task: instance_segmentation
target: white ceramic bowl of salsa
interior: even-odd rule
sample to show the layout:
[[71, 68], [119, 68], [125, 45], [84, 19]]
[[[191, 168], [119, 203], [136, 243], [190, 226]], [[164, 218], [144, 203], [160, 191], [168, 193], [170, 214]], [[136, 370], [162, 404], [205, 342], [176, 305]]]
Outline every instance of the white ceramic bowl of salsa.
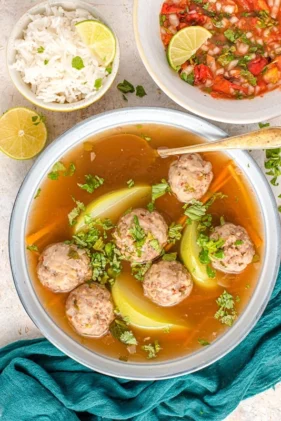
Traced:
[[233, 100], [235, 99], [214, 99], [209, 94], [205, 93], [198, 88], [189, 85], [180, 79], [179, 75], [169, 65], [166, 57], [166, 53], [160, 37], [159, 15], [164, 0], [134, 0], [134, 28], [137, 45], [141, 58], [148, 72], [157, 84], [171, 99], [184, 108], [198, 115], [212, 120], [235, 124], [244, 124], [261, 122], [276, 117], [281, 114], [280, 104], [281, 98], [281, 92], [278, 88], [262, 96], [258, 96], [253, 99]]

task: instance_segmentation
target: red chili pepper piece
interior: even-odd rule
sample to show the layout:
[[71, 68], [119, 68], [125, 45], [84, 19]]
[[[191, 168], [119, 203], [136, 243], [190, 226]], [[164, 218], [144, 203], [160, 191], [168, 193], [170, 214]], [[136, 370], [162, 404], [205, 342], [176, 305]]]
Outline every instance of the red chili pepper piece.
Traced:
[[191, 24], [202, 25], [206, 22], [206, 16], [203, 15], [199, 13], [194, 13], [190, 14], [187, 14], [185, 19], [187, 20], [185, 21]]
[[164, 3], [162, 7], [161, 14], [174, 14], [181, 13], [185, 11], [185, 8], [184, 8], [177, 6], [169, 5], [165, 3]]

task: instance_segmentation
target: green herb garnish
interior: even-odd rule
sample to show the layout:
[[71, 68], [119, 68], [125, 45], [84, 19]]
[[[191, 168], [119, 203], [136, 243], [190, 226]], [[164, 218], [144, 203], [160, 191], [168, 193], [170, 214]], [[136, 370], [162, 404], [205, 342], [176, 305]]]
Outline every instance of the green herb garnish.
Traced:
[[129, 93], [133, 93], [135, 92], [135, 88], [134, 87], [131, 83], [124, 79], [124, 81], [123, 82], [118, 84], [117, 87], [117, 89], [121, 91], [124, 94]]
[[44, 61], [44, 65], [47, 65], [49, 62], [49, 60], [45, 59]]
[[29, 245], [25, 248], [27, 248], [27, 250], [34, 252], [38, 252], [39, 251], [37, 246], [33, 244], [31, 245]]
[[80, 258], [79, 254], [75, 248], [71, 247], [70, 248], [68, 252], [68, 254], [67, 254], [70, 259], [76, 259], [74, 260], [80, 259]]
[[168, 232], [168, 242], [172, 244], [175, 244], [175, 242], [180, 240], [182, 236], [182, 234], [183, 226], [180, 224], [176, 224], [174, 221], [170, 226]]
[[147, 359], [152, 359], [157, 357], [157, 355], [162, 348], [160, 346], [158, 341], [156, 339], [153, 344], [144, 345], [142, 346], [142, 350], [144, 350], [148, 355], [147, 354]]
[[169, 183], [164, 179], [162, 179], [160, 183], [152, 186], [152, 202], [169, 192], [171, 191], [171, 189]]
[[257, 85], [257, 80], [256, 78], [250, 71], [246, 70], [242, 70], [240, 71], [241, 77], [242, 75], [245, 79], [246, 78], [250, 85], [255, 86]]
[[38, 189], [35, 196], [34, 195], [34, 199], [38, 198], [40, 195], [42, 189], [40, 188], [38, 188]]
[[148, 202], [147, 208], [150, 213], [154, 211], [155, 210], [155, 206], [154, 203], [150, 202], [149, 204]]
[[145, 264], [133, 263], [131, 264], [132, 274], [137, 280], [142, 282], [146, 273], [150, 268], [152, 264], [151, 262]]
[[266, 150], [266, 160], [264, 165], [267, 170], [266, 174], [271, 176], [273, 177], [270, 181], [273, 186], [278, 186], [279, 184], [277, 181], [279, 176], [281, 175], [281, 148], [276, 148], [274, 149], [270, 149]]
[[82, 189], [88, 192], [88, 193], [92, 193], [98, 188], [104, 184], [104, 179], [96, 175], [94, 176], [90, 174], [89, 175], [85, 175], [86, 182], [87, 183], [83, 184], [78, 183], [78, 186]]
[[136, 88], [136, 96], [141, 97], [141, 98], [147, 95], [144, 88], [142, 87], [144, 86], [138, 85]]
[[260, 129], [265, 128], [270, 126], [270, 123], [265, 123], [259, 122], [261, 123], [258, 123]]
[[40, 54], [44, 52], [45, 50], [46, 49], [42, 46], [40, 46], [37, 50], [38, 53]]
[[76, 170], [74, 163], [70, 163], [68, 170], [63, 163], [59, 161], [53, 165], [52, 170], [48, 175], [48, 179], [49, 178], [52, 180], [58, 180], [58, 179], [60, 175], [67, 176], [73, 176]]
[[94, 85], [95, 89], [99, 90], [102, 86], [103, 79], [102, 78], [98, 78], [97, 80], [96, 78]]
[[221, 295], [216, 301], [216, 302], [219, 307], [218, 311], [215, 314], [215, 319], [219, 320], [222, 324], [226, 324], [228, 326], [232, 326], [234, 322], [237, 317], [237, 313], [235, 309], [235, 302], [233, 296], [230, 294], [225, 290]]
[[128, 329], [127, 325], [124, 321], [119, 319], [116, 319], [111, 323], [110, 328], [110, 332], [114, 338], [118, 339], [121, 342], [127, 345], [137, 345], [138, 343], [132, 331]]
[[84, 63], [81, 57], [79, 56], [77, 56], [72, 59], [72, 67], [78, 70], [80, 70], [84, 68]]
[[132, 188], [135, 184], [134, 180], [131, 179], [127, 181], [127, 184], [128, 188]]
[[176, 261], [177, 257], [177, 253], [175, 252], [171, 253], [165, 254], [162, 256], [162, 260], [171, 262], [172, 261]]
[[185, 72], [181, 72], [180, 76], [182, 80], [183, 80], [187, 83], [193, 86], [194, 85], [195, 75], [194, 77], [194, 72], [189, 73], [188, 76]]
[[204, 339], [200, 339], [199, 337], [198, 342], [199, 344], [203, 346], [207, 346], [211, 344], [210, 343]]
[[76, 206], [68, 215], [69, 224], [72, 226], [77, 222], [77, 218], [80, 214], [81, 212], [85, 210], [85, 205], [81, 202], [77, 200], [73, 197], [72, 196], [72, 200], [75, 202]]

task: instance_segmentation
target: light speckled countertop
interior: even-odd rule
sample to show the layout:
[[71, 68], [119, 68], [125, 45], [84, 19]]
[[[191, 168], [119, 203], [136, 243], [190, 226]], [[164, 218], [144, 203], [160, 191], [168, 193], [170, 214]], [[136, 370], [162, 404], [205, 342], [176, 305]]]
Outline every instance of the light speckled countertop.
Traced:
[[[78, 122], [90, 116], [107, 110], [120, 108], [126, 106], [161, 106], [177, 109], [181, 109], [159, 90], [146, 71], [139, 57], [134, 40], [132, 22], [132, 12], [133, 0], [99, 0], [93, 2], [107, 17], [112, 26], [116, 31], [119, 38], [121, 49], [121, 65], [115, 84], [112, 88], [99, 102], [84, 110], [69, 114], [57, 114], [45, 111], [49, 133], [49, 142]], [[1, 255], [0, 262], [0, 347], [19, 339], [28, 338], [34, 338], [40, 336], [40, 332], [31, 321], [25, 312], [17, 296], [12, 279], [9, 263], [7, 246], [9, 219], [16, 194], [26, 173], [32, 165], [32, 161], [22, 162], [14, 161], [0, 154], [0, 251]], [[31, 0], [0, 0], [0, 63], [3, 63], [0, 67], [0, 114], [13, 106], [31, 106], [15, 89], [9, 79], [5, 64], [5, 48], [10, 31], [17, 19], [29, 8], [38, 2]], [[270, 390], [241, 403], [234, 413], [228, 417], [226, 421], [279, 421], [281, 417], [281, 383], [274, 390]], [[125, 78], [136, 84], [142, 84], [145, 88], [148, 95], [142, 99], [128, 95], [129, 102], [124, 102], [121, 94], [116, 88], [116, 83]], [[230, 125], [217, 123], [217, 125], [230, 134], [236, 134], [256, 129], [258, 125]], [[263, 165], [263, 153], [259, 153], [254, 156], [262, 167]], [[281, 125], [281, 117], [271, 121], [272, 125]], [[276, 195], [281, 193], [276, 190]]]

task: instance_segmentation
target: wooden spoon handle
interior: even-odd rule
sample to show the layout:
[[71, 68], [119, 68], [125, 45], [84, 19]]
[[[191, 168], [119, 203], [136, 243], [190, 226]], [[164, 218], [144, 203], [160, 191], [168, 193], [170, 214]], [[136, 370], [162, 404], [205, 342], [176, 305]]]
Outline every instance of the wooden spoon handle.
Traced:
[[164, 158], [173, 155], [177, 155], [200, 152], [205, 152], [220, 151], [230, 149], [269, 149], [281, 147], [281, 127], [273, 127], [271, 128], [267, 128], [244, 134], [223, 139], [219, 141], [203, 143], [186, 147], [166, 149], [158, 149], [159, 155]]

